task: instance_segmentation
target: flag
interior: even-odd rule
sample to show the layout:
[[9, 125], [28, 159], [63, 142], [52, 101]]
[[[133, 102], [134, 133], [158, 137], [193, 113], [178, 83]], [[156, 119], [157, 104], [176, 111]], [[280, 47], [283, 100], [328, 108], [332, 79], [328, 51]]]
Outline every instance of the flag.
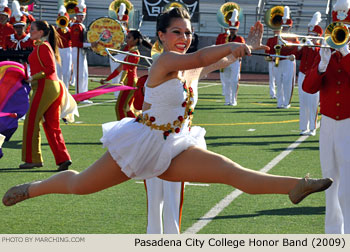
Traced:
[[120, 91], [127, 90], [136, 89], [135, 87], [125, 86], [123, 85], [115, 86], [107, 84], [102, 86], [101, 86], [92, 90], [82, 93], [80, 93], [72, 95], [75, 100], [77, 101], [81, 101], [89, 99], [106, 93]]
[[[18, 119], [25, 115], [29, 107], [29, 97], [30, 88], [28, 84], [24, 81], [25, 77], [25, 69], [23, 65], [19, 63], [11, 61], [2, 61], [0, 64], [0, 135], [2, 135], [3, 141], [9, 141], [11, 137], [16, 130], [18, 126]], [[1, 156], [1, 144], [0, 147], [0, 158]]]

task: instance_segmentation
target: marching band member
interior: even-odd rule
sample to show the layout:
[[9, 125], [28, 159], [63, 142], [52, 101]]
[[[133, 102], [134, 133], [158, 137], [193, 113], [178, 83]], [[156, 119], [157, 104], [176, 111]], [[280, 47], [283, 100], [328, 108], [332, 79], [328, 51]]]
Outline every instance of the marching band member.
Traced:
[[33, 48], [33, 42], [30, 38], [30, 34], [27, 34], [25, 31], [27, 18], [26, 17], [20, 10], [18, 1], [14, 0], [12, 3], [12, 15], [10, 19], [10, 24], [12, 24], [15, 31], [16, 32], [6, 37], [6, 44], [5, 48], [8, 49], [21, 50], [29, 48]]
[[[128, 31], [128, 24], [129, 18], [127, 13], [127, 9], [125, 3], [122, 2], [116, 12], [117, 16], [116, 14], [117, 19], [121, 24], [124, 27], [125, 31]], [[112, 73], [119, 67], [120, 63], [114, 61], [110, 58], [109, 58], [111, 73]], [[120, 83], [121, 81], [122, 73], [111, 79], [112, 84], [113, 83]], [[125, 54], [118, 54], [114, 56], [114, 57], [119, 60], [123, 60], [125, 56], [123, 55]], [[114, 94], [116, 98], [116, 100], [119, 96], [120, 91], [115, 91]], [[126, 52], [128, 51], [128, 47], [126, 46], [124, 46], [121, 50]]]
[[[223, 72], [223, 76], [225, 84], [225, 105], [237, 106], [238, 81], [239, 83], [241, 64], [241, 57], [240, 59], [231, 64], [225, 68]], [[240, 23], [238, 20], [238, 10], [234, 9], [231, 17], [229, 21], [229, 34], [226, 38], [226, 42], [230, 42], [245, 43], [245, 41], [243, 37], [237, 35]]]
[[[284, 58], [280, 58], [278, 67], [275, 65], [273, 70], [275, 77], [276, 84], [277, 90], [277, 108], [287, 109], [291, 107], [290, 106], [295, 80], [296, 69], [296, 65], [295, 61], [292, 61]], [[288, 6], [284, 6], [284, 11], [282, 27], [282, 33], [288, 33], [292, 27], [293, 23], [292, 19], [290, 17], [290, 10]], [[285, 56], [290, 55], [295, 53], [297, 47], [289, 46], [282, 46], [280, 54]], [[298, 43], [297, 39], [291, 39], [287, 38], [285, 39], [294, 43]], [[276, 40], [279, 39], [275, 36]], [[278, 44], [279, 42], [275, 43]]]
[[[216, 45], [225, 44], [228, 36], [229, 34], [229, 30], [227, 29], [225, 29], [225, 32], [219, 34], [216, 39]], [[220, 69], [220, 80], [222, 84], [222, 95], [225, 96], [225, 80], [223, 75], [224, 69]]]
[[40, 123], [42, 123], [49, 145], [54, 155], [56, 163], [59, 171], [67, 170], [72, 163], [71, 159], [65, 144], [59, 123], [60, 115], [60, 107], [65, 88], [57, 77], [56, 70], [56, 59], [59, 63], [60, 59], [57, 45], [59, 37], [54, 27], [45, 21], [36, 21], [32, 23], [30, 36], [32, 40], [35, 40], [35, 46], [33, 51], [28, 58], [31, 70], [31, 75], [27, 81], [31, 83], [33, 93], [30, 100], [29, 110], [26, 115], [23, 128], [22, 161], [25, 162], [18, 167], [21, 169], [27, 169], [43, 166], [43, 160], [41, 150]]
[[[321, 48], [317, 62], [306, 76], [303, 85], [303, 91], [314, 94], [319, 91], [320, 95], [320, 111], [322, 115], [320, 133], [320, 159], [323, 176], [331, 176], [334, 180], [334, 185], [326, 193], [325, 233], [330, 234], [337, 234], [350, 233], [350, 203], [349, 199], [350, 191], [350, 161], [349, 156], [350, 140], [350, 56], [349, 41], [345, 41], [344, 46], [332, 52], [329, 48]], [[332, 15], [333, 22], [340, 22], [350, 25], [350, 0], [338, 0], [333, 8]]]
[[11, 10], [12, 9], [8, 8], [8, 0], [0, 0], [0, 49], [1, 49], [5, 48], [6, 38], [8, 36], [14, 33], [15, 32], [12, 25], [10, 24], [9, 24], [8, 20], [11, 15]]
[[58, 33], [60, 36], [62, 42], [59, 46], [59, 50], [61, 59], [61, 65], [57, 64], [57, 72], [58, 78], [62, 80], [68, 90], [69, 88], [69, 84], [71, 79], [72, 65], [72, 49], [71, 45], [72, 45], [70, 28], [68, 27], [69, 23], [69, 15], [64, 5], [61, 5], [58, 12], [58, 19], [61, 17], [66, 17], [60, 19], [65, 21], [62, 23], [66, 22], [66, 24], [62, 27], [61, 28], [59, 24], [56, 29]]
[[[88, 91], [88, 66], [86, 52], [84, 49], [89, 47], [94, 46], [94, 43], [84, 43], [84, 34], [86, 29], [83, 23], [86, 17], [86, 7], [85, 0], [79, 0], [77, 6], [75, 7], [76, 17], [76, 22], [72, 23], [70, 29], [71, 31], [72, 51], [73, 75], [76, 82], [76, 93], [80, 93]], [[85, 100], [80, 103], [85, 104], [90, 104], [93, 102], [89, 100]]]
[[128, 24], [129, 18], [127, 14], [126, 13], [127, 9], [125, 3], [121, 3], [119, 7], [117, 17], [118, 19], [124, 27], [126, 31], [127, 29], [128, 31]]
[[147, 230], [147, 234], [180, 234], [183, 202], [184, 192], [184, 182], [173, 182], [160, 179], [161, 178], [153, 177], [155, 178], [146, 179], [145, 184], [147, 195]]
[[[129, 62], [137, 65], [140, 59], [138, 56], [140, 53], [137, 46], [141, 44], [145, 45], [148, 43], [142, 39], [142, 36], [140, 32], [136, 30], [130, 30], [126, 38], [127, 47], [129, 53], [136, 54], [133, 56], [127, 55], [123, 61]], [[134, 113], [132, 112], [130, 108], [132, 101], [134, 90], [126, 90], [120, 92], [115, 106], [117, 120], [121, 120], [125, 117], [135, 117]], [[137, 66], [134, 65], [120, 64], [116, 70], [112, 73], [105, 79], [101, 80], [101, 84], [114, 78], [120, 74], [123, 70], [123, 74], [121, 78], [121, 82], [125, 85], [131, 86], [135, 86], [137, 82]], [[151, 44], [147, 46], [151, 49]]]
[[[276, 99], [276, 80], [274, 70], [275, 60], [273, 59], [269, 56], [268, 56], [264, 59], [268, 62], [269, 76], [269, 92], [271, 99]], [[277, 44], [277, 37], [281, 32], [281, 30], [279, 29], [273, 31], [274, 35], [273, 37], [268, 38], [266, 45], [269, 46], [270, 49], [269, 50], [265, 50], [266, 53], [271, 54], [276, 54], [274, 46]]]
[[21, 12], [25, 15], [27, 19], [25, 20], [27, 20], [26, 25], [27, 23], [26, 32], [27, 33], [28, 33], [29, 35], [31, 23], [35, 21], [35, 18], [30, 14], [28, 9], [28, 5], [25, 6], [21, 5], [20, 8]]
[[[303, 46], [298, 51], [296, 55], [296, 59], [300, 60], [300, 63], [298, 79], [299, 105], [299, 119], [300, 135], [307, 135], [316, 136], [316, 125], [318, 110], [319, 96], [319, 92], [312, 94], [306, 93], [302, 88], [306, 73], [310, 70], [314, 62], [314, 59], [318, 56], [319, 52], [319, 47], [311, 47]], [[322, 28], [318, 25], [321, 20], [321, 12], [316, 12], [308, 25], [308, 36], [322, 36], [323, 32]], [[316, 38], [311, 40], [306, 40], [306, 45], [319, 45], [319, 42]]]

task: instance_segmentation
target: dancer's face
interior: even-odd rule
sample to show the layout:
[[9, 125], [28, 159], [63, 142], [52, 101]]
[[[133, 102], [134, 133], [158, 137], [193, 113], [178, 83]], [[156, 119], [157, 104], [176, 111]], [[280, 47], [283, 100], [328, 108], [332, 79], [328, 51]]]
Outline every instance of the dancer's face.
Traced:
[[129, 48], [133, 47], [133, 46], [137, 45], [138, 39], [135, 39], [131, 33], [128, 33], [126, 37], [126, 42]]
[[33, 40], [38, 40], [42, 38], [40, 37], [42, 37], [44, 33], [43, 30], [38, 30], [37, 25], [36, 26], [35, 22], [31, 24], [30, 33], [30, 38]]
[[173, 18], [171, 22], [170, 21], [170, 26], [167, 28], [165, 33], [159, 31], [158, 35], [161, 41], [165, 51], [173, 51], [178, 52], [184, 54], [190, 46], [192, 38], [191, 24], [190, 20], [186, 19], [178, 18]]

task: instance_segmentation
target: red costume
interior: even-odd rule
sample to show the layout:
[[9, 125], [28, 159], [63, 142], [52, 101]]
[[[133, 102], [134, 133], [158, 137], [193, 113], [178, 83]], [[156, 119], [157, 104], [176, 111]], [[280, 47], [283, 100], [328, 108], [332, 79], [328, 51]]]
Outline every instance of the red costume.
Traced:
[[71, 36], [71, 32], [70, 28], [66, 27], [64, 32], [61, 28], [58, 28], [56, 29], [60, 36], [62, 43], [62, 45], [59, 44], [59, 47], [62, 48], [68, 48], [72, 46]]
[[[125, 117], [136, 117], [130, 109], [133, 100], [134, 90], [128, 90], [126, 91], [120, 91], [115, 108], [116, 112], [117, 120], [121, 120]], [[137, 67], [132, 65], [123, 64], [122, 69], [124, 71], [121, 79], [121, 83], [128, 86], [135, 86], [137, 81]], [[124, 60], [131, 63], [138, 64], [140, 57], [127, 55]], [[118, 68], [112, 72], [106, 79], [107, 82], [115, 77], [119, 74]], [[140, 54], [136, 46], [129, 49], [129, 53], [137, 55], [141, 55]]]
[[332, 53], [326, 72], [319, 74], [318, 71], [318, 62], [320, 62], [320, 56], [316, 57], [314, 66], [306, 76], [304, 82], [303, 91], [310, 93], [315, 93], [320, 90], [320, 110], [321, 114], [325, 115], [335, 120], [342, 120], [350, 117], [350, 55], [342, 56], [338, 51]]
[[217, 38], [216, 41], [215, 45], [216, 44], [217, 45], [224, 44], [226, 43], [226, 39], [228, 35], [226, 32], [224, 33], [220, 33]]
[[7, 49], [11, 49], [20, 50], [28, 48], [33, 48], [33, 42], [30, 38], [30, 34], [23, 33], [22, 36], [19, 37], [16, 33], [9, 35], [6, 39], [6, 44], [5, 48]]
[[85, 27], [83, 24], [75, 22], [75, 23], [72, 24], [70, 28], [70, 32], [72, 47], [84, 48], [83, 47], [84, 35]]
[[7, 37], [15, 32], [12, 25], [8, 23], [4, 24], [0, 24], [0, 49], [2, 48], [6, 48], [6, 37]]
[[22, 160], [27, 163], [43, 163], [40, 144], [41, 144], [39, 129], [40, 131], [39, 124], [42, 123], [48, 142], [55, 158], [56, 164], [58, 165], [70, 159], [70, 157], [63, 138], [59, 123], [60, 106], [64, 87], [57, 77], [56, 72], [56, 66], [54, 54], [49, 43], [40, 41], [35, 43], [35, 46], [33, 51], [28, 58], [30, 64], [32, 81], [32, 87], [33, 93], [30, 100], [30, 106], [25, 119], [23, 130]]

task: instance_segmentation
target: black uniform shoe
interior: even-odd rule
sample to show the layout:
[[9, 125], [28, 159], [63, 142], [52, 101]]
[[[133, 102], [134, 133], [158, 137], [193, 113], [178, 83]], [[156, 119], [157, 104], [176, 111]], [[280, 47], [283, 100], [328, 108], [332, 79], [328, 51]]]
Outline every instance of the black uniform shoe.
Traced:
[[59, 164], [59, 166], [57, 170], [59, 171], [63, 171], [68, 170], [68, 168], [72, 163], [72, 161], [70, 160], [66, 160], [68, 161], [65, 161]]

